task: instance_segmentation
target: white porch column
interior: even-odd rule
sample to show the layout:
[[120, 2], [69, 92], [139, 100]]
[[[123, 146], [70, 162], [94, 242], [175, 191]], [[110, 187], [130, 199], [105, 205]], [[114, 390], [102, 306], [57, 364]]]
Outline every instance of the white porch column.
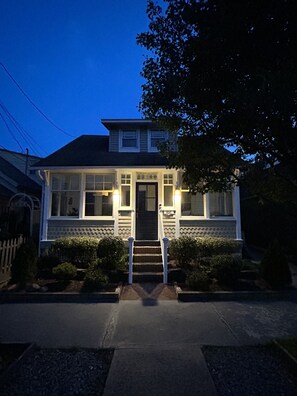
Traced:
[[236, 185], [233, 191], [233, 215], [236, 220], [236, 239], [238, 240], [242, 240], [241, 225], [240, 205], [240, 196], [239, 187], [237, 186]]
[[43, 191], [44, 197], [43, 201], [42, 220], [42, 229], [41, 240], [47, 240], [47, 235], [48, 223], [47, 225], [49, 215], [50, 189], [50, 178], [49, 173], [48, 171], [44, 171], [42, 176], [44, 181], [43, 186]]
[[118, 224], [119, 210], [120, 190], [119, 191], [120, 187], [118, 177], [118, 170], [116, 170], [115, 173], [115, 185], [113, 195], [113, 208], [114, 228], [114, 235], [117, 236], [118, 236]]

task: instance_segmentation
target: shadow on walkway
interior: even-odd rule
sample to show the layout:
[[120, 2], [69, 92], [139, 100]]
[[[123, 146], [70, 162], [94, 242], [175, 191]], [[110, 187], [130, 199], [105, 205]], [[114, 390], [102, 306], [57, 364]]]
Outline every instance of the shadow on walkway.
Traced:
[[170, 285], [166, 285], [159, 283], [136, 283], [131, 285], [124, 285], [121, 293], [120, 300], [142, 300], [144, 306], [151, 306], [158, 305], [158, 300], [175, 300], [177, 299], [174, 287]]

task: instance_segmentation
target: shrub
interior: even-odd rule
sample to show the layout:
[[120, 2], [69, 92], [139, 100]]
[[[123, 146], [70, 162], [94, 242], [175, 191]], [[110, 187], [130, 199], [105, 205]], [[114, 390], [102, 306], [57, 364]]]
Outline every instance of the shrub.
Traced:
[[93, 266], [90, 266], [86, 273], [84, 280], [84, 285], [85, 289], [92, 291], [100, 290], [100, 289], [108, 284], [108, 279], [107, 275], [104, 274], [101, 269], [97, 268], [95, 265], [91, 265]]
[[76, 268], [73, 264], [68, 262], [63, 262], [65, 263], [62, 263], [53, 268], [52, 271], [53, 274], [57, 280], [65, 281], [69, 281], [75, 277], [77, 273], [77, 269]]
[[60, 261], [67, 261], [71, 262], [77, 266], [77, 267], [86, 268], [90, 262], [96, 262], [96, 251], [98, 243], [98, 239], [94, 238], [84, 237], [64, 237], [58, 239], [54, 241], [51, 247], [51, 255], [55, 255], [59, 257]]
[[177, 260], [179, 267], [186, 269], [190, 267], [191, 262], [197, 258], [197, 242], [195, 238], [189, 237], [184, 236], [179, 238], [173, 239], [170, 244], [170, 257]]
[[233, 286], [236, 281], [239, 277], [241, 269], [241, 260], [236, 259], [229, 255], [220, 255], [212, 257], [211, 262], [211, 272], [212, 276], [216, 278], [219, 284], [228, 285]]
[[16, 254], [15, 258], [13, 262], [11, 272], [12, 270], [12, 278], [14, 282], [19, 282], [21, 286], [25, 286], [26, 283], [33, 281], [37, 273], [37, 250], [35, 244], [31, 239], [29, 241], [21, 245]]
[[235, 253], [241, 253], [241, 242], [226, 238], [208, 237], [205, 237], [196, 239], [197, 243], [197, 249], [198, 249], [197, 253], [199, 257], [204, 257], [218, 255], [225, 255]]
[[117, 269], [121, 267], [123, 257], [125, 253], [125, 245], [123, 240], [119, 237], [105, 237], [100, 240], [98, 244], [97, 251], [97, 256], [100, 261], [100, 266], [105, 269], [112, 270]]
[[261, 262], [260, 267], [260, 273], [264, 280], [265, 280], [270, 284], [272, 288], [280, 288], [292, 283], [292, 279], [291, 274], [287, 260], [281, 249], [281, 247], [276, 239], [267, 250]]
[[200, 270], [194, 270], [188, 275], [187, 280], [187, 284], [191, 290], [205, 291], [209, 290], [209, 278], [206, 273]]

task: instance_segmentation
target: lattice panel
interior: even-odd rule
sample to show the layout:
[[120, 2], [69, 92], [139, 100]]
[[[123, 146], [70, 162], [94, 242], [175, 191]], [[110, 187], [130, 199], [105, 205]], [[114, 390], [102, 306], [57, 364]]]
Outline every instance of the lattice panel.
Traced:
[[206, 236], [215, 237], [221, 237], [235, 239], [236, 237], [236, 232], [235, 227], [230, 226], [232, 227], [181, 227], [180, 230], [180, 236], [202, 237], [208, 237]]
[[54, 240], [61, 237], [71, 236], [80, 237], [88, 237], [101, 238], [107, 236], [114, 236], [114, 227], [49, 227], [48, 232], [48, 240]]

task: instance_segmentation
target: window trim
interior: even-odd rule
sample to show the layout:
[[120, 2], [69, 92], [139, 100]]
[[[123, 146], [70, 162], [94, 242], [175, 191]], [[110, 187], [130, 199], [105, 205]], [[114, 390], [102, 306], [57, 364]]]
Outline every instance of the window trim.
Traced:
[[[140, 134], [138, 129], [122, 129], [124, 130], [120, 130], [119, 137], [119, 151], [122, 152], [140, 152]], [[135, 132], [136, 134], [136, 147], [124, 147], [123, 145], [123, 141], [124, 133], [126, 132]]]
[[159, 150], [158, 148], [151, 145], [152, 135], [153, 132], [163, 132], [165, 137], [165, 143], [168, 139], [168, 132], [166, 130], [162, 129], [158, 130], [159, 129], [153, 129], [148, 131], [148, 152], [159, 152]]
[[[98, 191], [102, 192], [113, 193], [115, 186], [115, 174], [113, 173], [85, 173], [84, 176], [82, 192], [83, 197], [82, 206], [82, 218], [85, 219], [105, 220], [109, 220], [113, 218], [113, 208], [114, 204], [112, 201], [112, 213], [110, 216], [104, 215], [93, 215], [95, 216], [86, 215], [86, 193], [89, 192], [98, 192]], [[87, 177], [88, 175], [97, 176], [99, 175], [102, 176], [110, 175], [114, 177], [113, 185], [113, 189], [111, 190], [88, 190], [86, 189]]]
[[[171, 210], [175, 209], [174, 195], [175, 191], [174, 186], [174, 173], [170, 172], [167, 172], [162, 174], [162, 206], [164, 209], [165, 210]], [[165, 191], [165, 186], [173, 188], [172, 189], [172, 205], [168, 206], [165, 205], [165, 196], [164, 189]], [[164, 179], [166, 178], [164, 177], [169, 175], [172, 176], [172, 184], [165, 183]]]
[[201, 219], [206, 219], [206, 212], [205, 208], [206, 204], [206, 194], [202, 194], [203, 202], [203, 215], [182, 215], [182, 193], [185, 192], [190, 192], [190, 190], [189, 189], [181, 188], [180, 193], [181, 193], [180, 202], [180, 217], [182, 220], [186, 220]]
[[[48, 219], [59, 220], [68, 220], [79, 219], [80, 217], [80, 194], [82, 185], [81, 184], [81, 175], [80, 173], [76, 173], [60, 172], [52, 172], [50, 176], [49, 192], [50, 196], [48, 210]], [[60, 193], [63, 192], [75, 192], [79, 194], [79, 198], [78, 213], [77, 215], [72, 216], [62, 215], [64, 216], [58, 215], [52, 215], [53, 193]], [[58, 176], [64, 176], [66, 175], [77, 175], [78, 177], [78, 189], [76, 190], [68, 189], [70, 190], [61, 189], [57, 190], [57, 189], [53, 190], [53, 177]]]
[[[132, 200], [132, 186], [133, 182], [132, 177], [132, 173], [130, 172], [124, 172], [119, 174], [119, 178], [120, 182], [119, 189], [120, 196], [119, 197], [119, 210], [132, 210], [133, 203]], [[122, 206], [121, 201], [122, 203], [122, 186], [130, 186], [130, 205], [128, 206]], [[125, 175], [129, 175], [130, 177], [130, 184], [122, 184], [122, 176], [124, 176]]]

